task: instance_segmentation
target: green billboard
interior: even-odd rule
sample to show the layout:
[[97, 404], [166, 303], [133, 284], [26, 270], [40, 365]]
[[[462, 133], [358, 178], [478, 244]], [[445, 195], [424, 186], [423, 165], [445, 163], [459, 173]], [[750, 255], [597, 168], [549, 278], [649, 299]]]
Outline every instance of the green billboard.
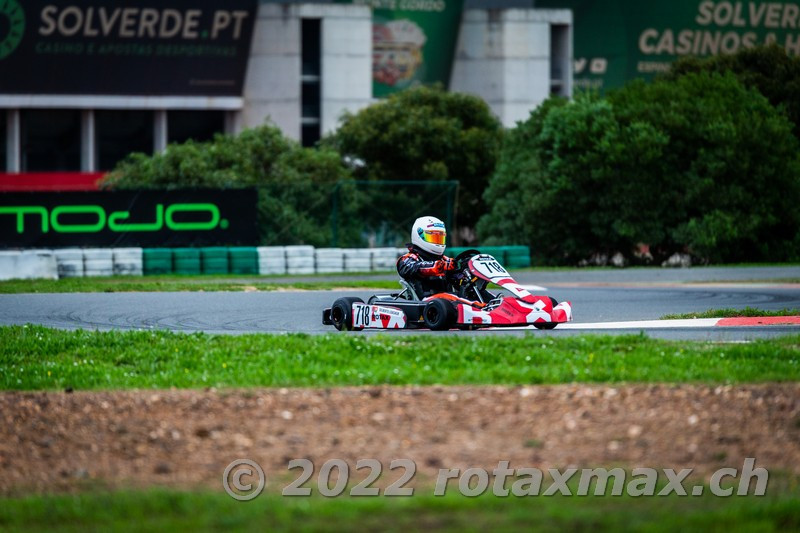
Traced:
[[463, 0], [337, 0], [343, 3], [366, 5], [373, 7], [373, 97], [381, 97], [414, 85], [438, 83], [448, 87], [462, 11]]
[[619, 86], [631, 78], [650, 78], [668, 69], [671, 62], [684, 55], [703, 56], [734, 53], [742, 48], [774, 42], [785, 48], [792, 55], [800, 55], [800, 1], [755, 1], [741, 2], [700, 0], [536, 0], [536, 8], [567, 8], [573, 10], [574, 87], [579, 88], [601, 89]]

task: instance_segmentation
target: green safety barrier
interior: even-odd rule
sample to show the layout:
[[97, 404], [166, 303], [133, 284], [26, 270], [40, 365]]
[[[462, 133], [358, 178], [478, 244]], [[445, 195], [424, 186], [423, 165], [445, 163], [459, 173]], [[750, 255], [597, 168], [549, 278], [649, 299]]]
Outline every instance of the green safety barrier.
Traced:
[[506, 259], [505, 247], [499, 246], [482, 246], [477, 248], [482, 252], [486, 254], [491, 255], [496, 259], [502, 264], [508, 266]]
[[178, 248], [173, 250], [174, 272], [177, 274], [193, 275], [202, 273], [201, 264], [200, 250], [196, 248]]
[[256, 247], [232, 247], [228, 249], [230, 264], [230, 272], [237, 274], [259, 274], [259, 261], [258, 252]]
[[[494, 256], [500, 263], [509, 268], [526, 268], [531, 266], [530, 251], [529, 246], [515, 245], [513, 246], [476, 246], [475, 248], [484, 253]], [[447, 247], [446, 254], [450, 257], [454, 257], [472, 247]]]
[[143, 275], [150, 275], [169, 274], [173, 272], [173, 250], [168, 248], [144, 248], [142, 253]]
[[[153, 275], [174, 273], [187, 275], [206, 274], [260, 274], [258, 249], [254, 247], [206, 247], [202, 248], [143, 248], [143, 275]], [[531, 266], [530, 249], [526, 246], [517, 245], [513, 246], [495, 246], [475, 247], [482, 252], [493, 256], [508, 268], [526, 268]], [[448, 256], [454, 257], [470, 247], [448, 247], [446, 251]]]
[[530, 248], [527, 246], [523, 246], [506, 246], [506, 259], [505, 264], [510, 268], [526, 268], [531, 266]]
[[228, 249], [225, 247], [208, 247], [204, 248], [200, 248], [202, 274], [227, 274], [230, 272], [228, 256]]

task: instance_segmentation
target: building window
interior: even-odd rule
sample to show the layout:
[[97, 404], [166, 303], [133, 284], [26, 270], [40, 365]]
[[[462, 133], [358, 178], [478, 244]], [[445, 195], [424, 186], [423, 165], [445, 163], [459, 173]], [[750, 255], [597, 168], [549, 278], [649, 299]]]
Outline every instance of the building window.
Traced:
[[199, 142], [212, 140], [215, 134], [225, 132], [225, 111], [191, 111], [182, 110], [178, 111], [168, 111], [167, 115], [168, 143], [181, 143], [190, 139]]
[[303, 82], [302, 96], [302, 115], [303, 119], [312, 119], [313, 122], [319, 124], [319, 119], [321, 115], [320, 88], [319, 82], [313, 83], [309, 83]]
[[7, 163], [8, 159], [6, 154], [7, 150], [7, 112], [4, 110], [0, 110], [0, 173], [7, 172]]
[[557, 24], [550, 25], [550, 69], [551, 75], [550, 90], [551, 94], [570, 97], [569, 80], [570, 72], [568, 71], [572, 68], [571, 59], [569, 56], [569, 40], [570, 36], [569, 25]]
[[95, 128], [97, 147], [96, 151], [98, 162], [96, 168], [100, 171], [112, 170], [118, 162], [125, 158], [129, 153], [138, 152], [152, 154], [154, 143], [154, 119], [152, 111], [96, 110], [95, 115]]
[[81, 167], [81, 115], [79, 110], [53, 110], [27, 109], [20, 112], [21, 127], [21, 170], [25, 172], [80, 171]]
[[301, 29], [302, 36], [301, 67], [301, 97], [302, 119], [301, 139], [303, 146], [312, 146], [318, 142], [321, 136], [321, 19], [303, 19]]

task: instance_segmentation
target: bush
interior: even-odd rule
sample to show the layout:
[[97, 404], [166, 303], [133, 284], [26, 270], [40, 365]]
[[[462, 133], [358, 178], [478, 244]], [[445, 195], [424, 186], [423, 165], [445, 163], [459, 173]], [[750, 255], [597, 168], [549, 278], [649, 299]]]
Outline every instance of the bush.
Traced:
[[670, 71], [664, 74], [664, 79], [673, 80], [691, 73], [707, 72], [712, 73], [732, 72], [741, 83], [747, 87], [756, 89], [769, 100], [772, 105], [783, 110], [793, 125], [794, 135], [800, 139], [800, 63], [800, 57], [788, 55], [782, 47], [773, 44], [743, 49], [732, 55], [716, 55], [705, 58], [683, 57], [671, 65]]
[[[317, 246], [328, 246], [331, 238], [330, 216], [331, 210], [331, 192], [336, 182], [352, 180], [350, 173], [343, 165], [338, 153], [329, 149], [307, 149], [284, 137], [277, 127], [269, 125], [243, 131], [239, 136], [216, 136], [213, 141], [200, 143], [191, 141], [181, 144], [172, 144], [162, 153], [151, 155], [135, 153], [120, 162], [104, 181], [104, 187], [123, 189], [169, 189], [195, 187], [225, 188], [258, 187], [259, 193], [258, 205], [261, 240], [263, 244], [311, 244]], [[344, 227], [339, 232], [352, 233], [354, 229]], [[352, 203], [345, 206], [349, 209], [356, 208]]]
[[498, 169], [484, 198], [493, 210], [478, 224], [479, 235], [487, 242], [513, 242], [530, 245], [536, 260], [543, 263], [575, 263], [594, 254], [609, 255], [619, 250], [631, 260], [640, 243], [648, 244], [656, 262], [676, 251], [687, 251], [714, 262], [798, 259], [798, 204], [800, 200], [798, 143], [791, 133], [791, 123], [757, 91], [743, 87], [733, 76], [701, 72], [648, 84], [638, 80], [604, 98], [593, 95], [579, 95], [572, 103], [550, 100], [507, 136]]
[[[364, 163], [354, 169], [357, 178], [374, 180], [420, 180], [431, 181], [456, 180], [460, 183], [457, 225], [472, 227], [484, 210], [480, 200], [496, 162], [500, 147], [502, 127], [483, 100], [474, 96], [446, 92], [440, 88], [418, 87], [391, 95], [385, 100], [370, 106], [354, 114], [345, 114], [338, 130], [322, 143], [333, 147], [349, 160]], [[373, 198], [378, 212], [398, 205], [391, 196], [382, 194]], [[425, 204], [421, 194], [419, 198], [408, 198], [400, 207], [407, 213], [413, 206], [419, 208]], [[426, 214], [413, 212], [414, 217]]]

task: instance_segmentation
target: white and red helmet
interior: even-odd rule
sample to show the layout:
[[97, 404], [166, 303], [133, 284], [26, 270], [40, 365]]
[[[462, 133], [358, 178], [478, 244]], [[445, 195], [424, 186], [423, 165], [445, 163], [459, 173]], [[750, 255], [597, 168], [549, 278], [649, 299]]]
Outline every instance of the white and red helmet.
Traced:
[[446, 246], [446, 230], [445, 225], [440, 219], [429, 216], [425, 216], [417, 219], [412, 226], [411, 237], [411, 242], [419, 248], [434, 255], [440, 256], [444, 253]]

